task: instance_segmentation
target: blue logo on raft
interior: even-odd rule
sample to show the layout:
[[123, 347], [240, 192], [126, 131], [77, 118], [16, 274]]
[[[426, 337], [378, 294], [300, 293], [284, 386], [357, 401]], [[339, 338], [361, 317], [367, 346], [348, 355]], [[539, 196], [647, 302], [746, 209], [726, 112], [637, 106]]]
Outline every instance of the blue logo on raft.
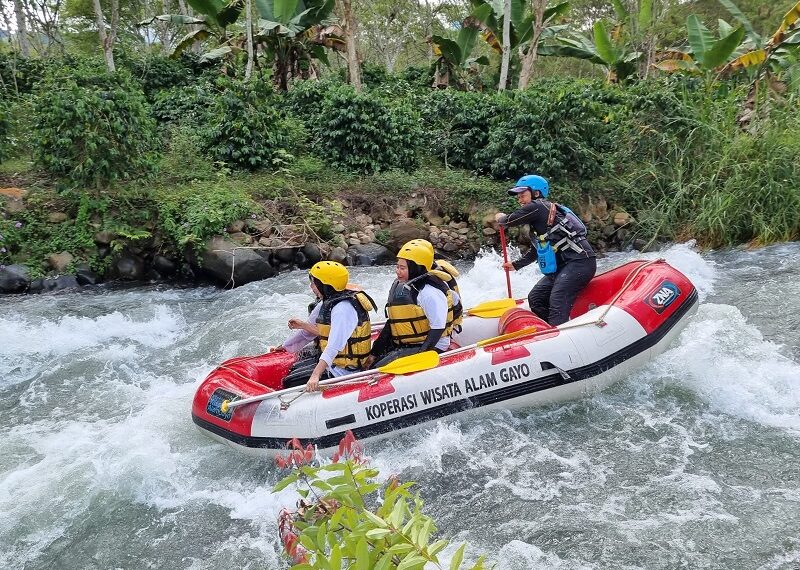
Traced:
[[210, 398], [207, 405], [206, 412], [211, 415], [228, 422], [232, 419], [233, 410], [223, 413], [221, 410], [222, 403], [226, 400], [231, 401], [238, 400], [239, 396], [223, 389], [216, 389]]
[[664, 280], [661, 284], [648, 294], [644, 301], [647, 305], [660, 314], [680, 296], [681, 292], [677, 285], [671, 282]]

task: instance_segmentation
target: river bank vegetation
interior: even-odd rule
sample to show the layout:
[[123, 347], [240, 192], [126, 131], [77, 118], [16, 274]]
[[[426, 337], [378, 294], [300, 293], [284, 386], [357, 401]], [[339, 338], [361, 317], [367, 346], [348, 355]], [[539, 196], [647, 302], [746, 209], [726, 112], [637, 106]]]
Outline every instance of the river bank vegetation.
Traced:
[[[503, 190], [522, 173], [539, 172], [551, 179], [556, 199], [575, 206], [586, 221], [599, 220], [594, 241], [608, 239], [604, 247], [646, 247], [655, 241], [694, 238], [707, 247], [794, 240], [800, 232], [798, 77], [797, 51], [800, 4], [733, 2], [518, 2], [295, 2], [283, 1], [120, 3], [47, 2], [50, 12], [20, 0], [20, 11], [5, 13], [8, 34], [1, 53], [0, 164], [0, 264], [24, 266], [29, 278], [71, 272], [88, 281], [109, 276], [148, 279], [196, 273], [214, 236], [269, 254], [265, 259], [278, 269], [292, 264], [292, 257], [276, 258], [277, 250], [318, 243], [322, 257], [355, 242], [391, 245], [393, 216], [416, 219], [428, 234], [449, 227], [465, 236], [447, 251], [456, 258], [495, 241], [486, 213], [511, 206]], [[368, 223], [369, 236], [357, 233]]]

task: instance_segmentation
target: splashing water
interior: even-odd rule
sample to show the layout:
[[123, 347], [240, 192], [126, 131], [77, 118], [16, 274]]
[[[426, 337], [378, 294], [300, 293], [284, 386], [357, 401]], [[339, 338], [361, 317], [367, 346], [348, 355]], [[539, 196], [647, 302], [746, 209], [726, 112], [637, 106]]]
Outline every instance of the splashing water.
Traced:
[[[800, 566], [800, 316], [800, 243], [756, 250], [700, 253], [689, 242], [644, 257], [662, 257], [688, 275], [698, 288], [703, 305], [675, 344], [649, 366], [594, 397], [546, 408], [478, 414], [432, 424], [366, 446], [381, 474], [415, 480], [443, 535], [470, 543], [468, 558], [486, 551], [501, 569], [673, 568], [677, 567], [791, 569]], [[271, 463], [245, 457], [200, 435], [190, 421], [189, 406], [196, 386], [219, 361], [236, 355], [257, 353], [285, 338], [288, 317], [303, 316], [311, 296], [304, 272], [294, 272], [232, 290], [148, 288], [0, 298], [0, 567], [5, 568], [275, 568], [284, 567], [275, 525], [279, 510], [296, 502], [294, 491], [269, 492], [281, 475]], [[459, 263], [461, 291], [467, 306], [506, 296], [505, 279], [497, 252], [483, 252], [473, 264]], [[391, 267], [353, 268], [351, 278], [381, 303], [395, 275]], [[523, 298], [540, 275], [535, 265], [511, 274], [514, 295]], [[600, 271], [641, 256], [627, 252], [601, 259]]]

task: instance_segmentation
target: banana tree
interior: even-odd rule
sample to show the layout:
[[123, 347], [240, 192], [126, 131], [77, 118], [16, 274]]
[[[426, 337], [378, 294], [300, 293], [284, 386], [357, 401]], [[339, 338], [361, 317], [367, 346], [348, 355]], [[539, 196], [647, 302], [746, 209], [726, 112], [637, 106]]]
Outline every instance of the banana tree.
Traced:
[[639, 51], [632, 51], [620, 33], [609, 33], [606, 21], [600, 20], [594, 23], [592, 39], [580, 34], [557, 37], [556, 43], [540, 46], [540, 55], [578, 58], [603, 66], [606, 70], [606, 78], [609, 83], [613, 83], [623, 81], [637, 72], [637, 63], [643, 54]]
[[722, 72], [730, 72], [742, 69], [756, 69], [756, 78], [760, 76], [766, 71], [780, 72], [788, 68], [795, 59], [795, 52], [800, 42], [800, 2], [796, 3], [785, 15], [776, 31], [768, 38], [764, 38], [755, 32], [751, 23], [731, 0], [719, 0], [747, 31], [748, 41], [747, 49], [723, 68]]
[[327, 25], [332, 23], [329, 19], [334, 8], [335, 0], [255, 0], [259, 18], [257, 25], [259, 29], [254, 40], [262, 46], [268, 58], [273, 60], [275, 73], [274, 78], [279, 89], [287, 91], [289, 79], [293, 77], [308, 77], [313, 71], [312, 58], [328, 64], [325, 46], [342, 50], [346, 48], [343, 39]]
[[744, 25], [734, 29], [723, 21], [720, 26], [719, 37], [715, 38], [708, 28], [702, 23], [696, 15], [690, 15], [687, 19], [688, 40], [690, 48], [688, 52], [675, 52], [680, 56], [665, 59], [655, 64], [656, 68], [668, 72], [682, 72], [698, 74], [705, 74], [709, 80], [712, 73], [721, 69], [726, 65], [744, 40], [746, 32]]
[[[547, 39], [554, 38], [568, 28], [564, 25], [557, 25], [555, 22], [566, 15], [570, 9], [569, 1], [563, 1], [547, 7], [548, 0], [511, 0], [509, 35], [508, 41], [511, 51], [517, 50], [520, 58], [523, 62], [523, 69], [520, 75], [520, 89], [526, 87], [531, 74], [533, 61], [537, 58], [540, 43]], [[491, 48], [498, 53], [502, 53], [504, 21], [503, 1], [498, 0], [470, 0], [473, 8], [472, 17], [480, 23], [481, 35]]]
[[487, 56], [471, 57], [480, 29], [480, 23], [473, 17], [468, 17], [462, 24], [456, 40], [437, 35], [433, 35], [428, 39], [433, 48], [433, 54], [438, 57], [434, 63], [435, 68], [434, 86], [441, 87], [446, 87], [452, 84], [465, 90], [470, 84], [470, 76], [476, 72], [478, 65], [488, 65], [489, 61]]

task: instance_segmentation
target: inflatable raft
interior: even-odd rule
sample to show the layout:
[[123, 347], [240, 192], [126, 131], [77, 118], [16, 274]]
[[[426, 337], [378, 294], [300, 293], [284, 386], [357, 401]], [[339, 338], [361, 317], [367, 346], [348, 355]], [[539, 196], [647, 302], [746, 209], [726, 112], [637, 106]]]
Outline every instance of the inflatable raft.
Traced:
[[621, 379], [665, 350], [697, 309], [698, 293], [688, 278], [662, 260], [631, 262], [596, 276], [580, 294], [567, 323], [553, 328], [519, 305], [500, 316], [467, 316], [449, 351], [408, 357], [414, 365], [360, 373], [354, 377], [324, 381], [322, 392], [308, 393], [297, 389], [281, 390], [281, 381], [297, 357], [290, 353], [271, 353], [227, 360], [209, 374], [196, 391], [192, 408], [192, 420], [206, 435], [248, 453], [272, 455], [285, 449], [292, 437], [315, 445], [322, 452], [335, 447], [349, 429], [361, 441], [384, 436], [442, 418], [497, 408], [511, 409], [546, 404], [593, 393]]

